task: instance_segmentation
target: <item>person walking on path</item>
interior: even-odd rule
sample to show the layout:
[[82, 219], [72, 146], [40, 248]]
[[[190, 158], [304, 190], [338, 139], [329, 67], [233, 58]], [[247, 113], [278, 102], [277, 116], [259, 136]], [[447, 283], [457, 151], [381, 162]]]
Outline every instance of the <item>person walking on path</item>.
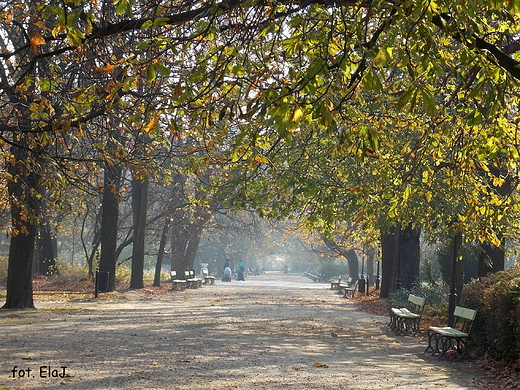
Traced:
[[245, 281], [244, 276], [245, 266], [243, 262], [241, 260], [238, 265], [237, 276], [237, 280], [240, 281]]

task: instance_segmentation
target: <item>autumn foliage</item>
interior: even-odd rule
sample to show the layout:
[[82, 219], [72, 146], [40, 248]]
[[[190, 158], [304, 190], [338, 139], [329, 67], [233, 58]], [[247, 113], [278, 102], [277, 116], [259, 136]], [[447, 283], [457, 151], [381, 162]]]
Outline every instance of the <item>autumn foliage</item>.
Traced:
[[463, 291], [461, 304], [474, 309], [478, 311], [473, 331], [472, 348], [478, 348], [481, 352], [496, 358], [507, 361], [520, 359], [520, 267], [517, 262], [517, 266], [510, 269], [472, 282]]

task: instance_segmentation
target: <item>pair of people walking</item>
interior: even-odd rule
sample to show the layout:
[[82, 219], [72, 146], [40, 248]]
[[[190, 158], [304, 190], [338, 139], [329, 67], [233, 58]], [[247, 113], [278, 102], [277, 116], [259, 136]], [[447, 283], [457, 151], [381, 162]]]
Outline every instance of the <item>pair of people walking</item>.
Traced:
[[[229, 260], [227, 260], [224, 264], [222, 281], [225, 282], [231, 282], [231, 278], [232, 272], [230, 266]], [[237, 274], [237, 280], [240, 281], [245, 281], [244, 276], [245, 267], [243, 262], [241, 260], [238, 265]]]

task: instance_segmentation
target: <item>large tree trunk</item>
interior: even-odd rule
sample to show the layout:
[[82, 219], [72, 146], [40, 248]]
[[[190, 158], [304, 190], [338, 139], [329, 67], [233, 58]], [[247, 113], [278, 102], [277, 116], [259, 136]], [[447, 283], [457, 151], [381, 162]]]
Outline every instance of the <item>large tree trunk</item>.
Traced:
[[410, 289], [419, 276], [420, 260], [420, 229], [413, 229], [409, 227], [401, 230], [400, 239], [400, 247], [399, 251], [401, 284], [402, 288]]
[[453, 326], [454, 312], [455, 306], [459, 304], [464, 282], [463, 283], [464, 277], [463, 262], [459, 257], [460, 249], [462, 245], [462, 233], [459, 233], [452, 237], [449, 247], [450, 255], [450, 291], [449, 298], [448, 321], [449, 326]]
[[3, 308], [12, 309], [34, 308], [32, 282], [33, 263], [37, 233], [37, 217], [39, 210], [38, 189], [38, 177], [34, 172], [30, 172], [30, 159], [25, 149], [13, 147], [11, 151], [14, 157], [14, 163], [7, 168], [13, 179], [8, 183], [8, 189], [11, 200], [12, 234], [8, 262], [7, 296]]
[[414, 282], [418, 277], [419, 273], [420, 255], [420, 229], [404, 228], [399, 227], [392, 227], [388, 233], [382, 233], [381, 237], [382, 255], [382, 275], [381, 290], [380, 294], [381, 298], [387, 298], [389, 294], [402, 287], [407, 289], [411, 288]]
[[369, 279], [369, 285], [372, 286], [375, 284], [374, 266], [375, 264], [376, 256], [377, 252], [375, 248], [369, 248], [366, 250], [366, 254], [365, 259], [366, 257], [367, 276]]
[[505, 264], [505, 251], [501, 247], [497, 247], [491, 244], [487, 243], [483, 243], [481, 246], [481, 251], [479, 255], [478, 272], [478, 277], [484, 277], [490, 273], [495, 273], [504, 270]]
[[43, 217], [43, 222], [40, 226], [37, 242], [37, 248], [35, 260], [35, 273], [47, 276], [56, 275], [58, 272], [56, 265], [57, 245], [56, 238], [51, 236], [51, 228]]
[[134, 225], [133, 232], [133, 240], [132, 263], [130, 288], [139, 289], [144, 287], [143, 279], [144, 273], [145, 238], [145, 233], [147, 208], [148, 183], [142, 181], [138, 179], [132, 179], [132, 198], [133, 220]]
[[[184, 215], [176, 221], [172, 227], [172, 256], [171, 254], [172, 270], [176, 271], [178, 275], [184, 275], [184, 270], [189, 270], [193, 268], [196, 255], [199, 245], [202, 232], [209, 218], [209, 214], [203, 210], [195, 213], [189, 221]], [[178, 213], [183, 213], [180, 209]]]
[[335, 252], [336, 254], [341, 256], [347, 260], [349, 272], [349, 276], [353, 282], [354, 281], [358, 280], [359, 276], [359, 261], [358, 257], [356, 253], [353, 249], [348, 249], [340, 247], [333, 239], [328, 238], [323, 234], [321, 234], [321, 237], [327, 247]]
[[381, 283], [380, 298], [388, 298], [389, 294], [394, 291], [397, 279], [397, 261], [398, 259], [396, 255], [398, 242], [397, 239], [396, 228], [392, 227], [389, 232], [381, 233]]
[[99, 270], [103, 272], [109, 272], [109, 280], [108, 291], [115, 291], [115, 285], [116, 255], [119, 208], [119, 201], [117, 196], [118, 184], [121, 172], [120, 168], [105, 166], [103, 194], [101, 224], [101, 254], [99, 264]]
[[348, 249], [350, 250], [343, 250], [341, 251], [341, 255], [343, 256], [347, 259], [349, 272], [349, 277], [353, 280], [351, 281], [356, 281], [359, 277], [359, 260], [357, 254], [353, 249]]
[[168, 231], [170, 230], [171, 222], [171, 217], [169, 214], [165, 219], [165, 223], [164, 223], [160, 241], [155, 271], [153, 286], [160, 287], [160, 282], [161, 276], [162, 264], [165, 251], [165, 248], [168, 236]]

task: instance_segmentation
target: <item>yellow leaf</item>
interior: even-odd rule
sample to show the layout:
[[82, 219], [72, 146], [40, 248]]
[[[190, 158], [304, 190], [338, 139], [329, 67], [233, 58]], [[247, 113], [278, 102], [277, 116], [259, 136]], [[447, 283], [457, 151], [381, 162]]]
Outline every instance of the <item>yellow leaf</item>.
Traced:
[[149, 364], [155, 366], [159, 363], [156, 362], [152, 362]]
[[145, 126], [144, 130], [147, 134], [148, 133], [157, 127], [158, 122], [158, 118], [156, 117], [152, 117], [154, 118], [151, 118], [150, 122]]
[[[12, 21], [13, 19], [12, 10], [7, 10], [5, 14], [4, 15], [4, 22], [7, 23], [13, 22]], [[0, 390], [2, 389], [1, 387]]]
[[44, 44], [46, 43], [44, 38], [37, 32], [36, 31], [30, 39], [30, 44], [32, 48], [34, 53], [37, 55], [39, 54], [39, 47]]
[[294, 111], [292, 115], [291, 121], [292, 120], [294, 122], [298, 122], [302, 117], [303, 116], [303, 112], [301, 108], [297, 107]]
[[107, 74], [111, 73], [112, 71], [118, 67], [118, 65], [115, 65], [107, 64], [103, 67], [101, 67], [93, 66], [92, 69], [94, 71], [99, 72]]
[[330, 367], [326, 364], [318, 362], [315, 362], [313, 365], [313, 366], [323, 368], [327, 368]]

